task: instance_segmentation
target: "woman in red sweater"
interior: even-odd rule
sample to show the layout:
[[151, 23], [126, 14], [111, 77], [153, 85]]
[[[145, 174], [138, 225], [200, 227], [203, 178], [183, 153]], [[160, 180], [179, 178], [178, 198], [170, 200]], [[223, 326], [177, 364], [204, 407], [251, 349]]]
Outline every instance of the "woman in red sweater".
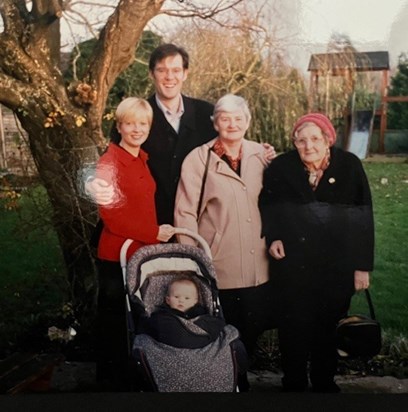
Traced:
[[128, 258], [138, 249], [145, 245], [168, 241], [174, 235], [174, 228], [170, 225], [157, 225], [154, 195], [156, 185], [147, 165], [147, 155], [140, 147], [148, 137], [153, 115], [151, 107], [147, 100], [131, 97], [125, 99], [118, 105], [115, 116], [117, 129], [119, 133], [119, 141], [111, 141], [107, 150], [101, 157], [97, 166], [96, 177], [104, 179], [115, 188], [115, 201], [107, 206], [99, 206], [99, 213], [104, 225], [98, 245], [98, 279], [99, 283], [97, 325], [97, 380], [102, 384], [107, 383], [109, 390], [129, 390], [125, 296], [120, 260], [120, 249], [124, 241], [129, 238], [134, 241], [128, 251]]

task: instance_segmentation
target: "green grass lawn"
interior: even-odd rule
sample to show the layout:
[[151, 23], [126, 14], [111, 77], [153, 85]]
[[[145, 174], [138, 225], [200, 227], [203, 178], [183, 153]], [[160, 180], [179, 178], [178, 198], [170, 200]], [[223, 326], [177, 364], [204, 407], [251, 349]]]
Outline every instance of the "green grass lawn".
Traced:
[[[63, 304], [67, 297], [68, 288], [61, 253], [56, 235], [49, 222], [50, 210], [44, 191], [41, 187], [37, 187], [28, 194], [24, 194], [15, 201], [9, 198], [0, 198], [0, 248], [1, 252], [0, 267], [0, 300], [1, 304], [0, 319], [0, 354], [4, 350], [15, 345], [22, 335], [46, 318], [52, 318], [62, 310]], [[12, 210], [7, 209], [11, 204]]]
[[[376, 240], [375, 253], [375, 268], [371, 276], [371, 285], [370, 290], [378, 319], [390, 335], [401, 334], [408, 337], [408, 250], [407, 246], [408, 238], [408, 163], [366, 163], [364, 166], [369, 179], [373, 198]], [[367, 306], [363, 294], [354, 297], [352, 310], [367, 312]]]
[[[26, 330], [42, 320], [50, 320], [61, 312], [64, 302], [69, 301], [69, 289], [65, 279], [65, 273], [57, 238], [50, 224], [50, 209], [44, 192], [41, 187], [37, 187], [16, 200], [16, 207], [9, 211], [10, 198], [0, 198], [0, 300], [1, 304], [0, 319], [0, 355], [5, 347], [12, 347]], [[371, 290], [377, 316], [388, 336], [394, 337], [403, 336], [408, 337], [408, 260], [407, 256], [408, 226], [408, 163], [368, 163], [363, 164], [369, 177], [373, 196], [376, 230], [376, 252], [375, 269], [372, 275]], [[368, 311], [362, 295], [357, 295], [353, 300], [351, 312], [364, 313]]]

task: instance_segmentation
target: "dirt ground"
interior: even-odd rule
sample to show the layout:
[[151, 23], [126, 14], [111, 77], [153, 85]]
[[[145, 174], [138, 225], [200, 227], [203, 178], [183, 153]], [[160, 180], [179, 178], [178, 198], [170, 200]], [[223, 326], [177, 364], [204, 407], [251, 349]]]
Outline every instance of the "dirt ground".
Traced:
[[[399, 379], [389, 376], [380, 377], [368, 376], [357, 376], [348, 375], [344, 376], [336, 376], [336, 382], [341, 389], [342, 393], [382, 394], [387, 393], [395, 394], [400, 393], [408, 393], [408, 379]], [[267, 371], [254, 371], [249, 373], [249, 379], [251, 386], [253, 392], [280, 392], [281, 384], [281, 375]]]
[[[55, 368], [51, 380], [50, 391], [56, 393], [68, 393], [73, 392], [80, 393], [96, 391], [95, 376], [95, 364], [91, 362], [64, 362]], [[380, 394], [408, 394], [408, 379], [399, 379], [389, 376], [380, 377], [368, 376], [337, 376], [336, 381], [343, 393]], [[281, 375], [268, 371], [251, 371], [248, 376], [251, 386], [251, 392], [281, 392]]]

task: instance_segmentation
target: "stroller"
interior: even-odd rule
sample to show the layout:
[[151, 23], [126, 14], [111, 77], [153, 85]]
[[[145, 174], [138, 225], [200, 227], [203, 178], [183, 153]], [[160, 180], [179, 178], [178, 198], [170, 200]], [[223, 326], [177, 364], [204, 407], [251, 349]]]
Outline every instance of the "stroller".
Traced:
[[[126, 240], [122, 247], [120, 257], [125, 286], [127, 302], [127, 313], [129, 353], [138, 388], [144, 391], [173, 392], [232, 392], [237, 391], [238, 374], [246, 371], [247, 357], [237, 329], [231, 325], [225, 325], [220, 335], [216, 340], [201, 348], [193, 349], [174, 347], [157, 341], [147, 334], [137, 332], [135, 325], [140, 321], [141, 317], [148, 316], [162, 303], [166, 294], [168, 285], [180, 271], [193, 271], [200, 284], [200, 300], [210, 315], [223, 319], [222, 310], [219, 303], [215, 272], [212, 264], [210, 248], [204, 239], [197, 234], [186, 229], [177, 228], [175, 234], [183, 234], [195, 239], [200, 247], [173, 243], [144, 246], [135, 252], [126, 263], [126, 253], [132, 240]], [[186, 325], [194, 332], [194, 323]]]

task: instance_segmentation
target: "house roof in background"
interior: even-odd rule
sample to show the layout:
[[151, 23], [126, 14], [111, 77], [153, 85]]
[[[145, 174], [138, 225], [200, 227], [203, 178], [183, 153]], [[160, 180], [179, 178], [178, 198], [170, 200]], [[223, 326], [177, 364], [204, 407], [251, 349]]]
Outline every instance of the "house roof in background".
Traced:
[[374, 52], [354, 52], [332, 53], [328, 53], [312, 54], [309, 62], [308, 71], [320, 71], [324, 72], [330, 69], [332, 72], [343, 71], [349, 69], [357, 71], [371, 71], [388, 70], [390, 69], [389, 62], [389, 55], [388, 51], [378, 51]]

